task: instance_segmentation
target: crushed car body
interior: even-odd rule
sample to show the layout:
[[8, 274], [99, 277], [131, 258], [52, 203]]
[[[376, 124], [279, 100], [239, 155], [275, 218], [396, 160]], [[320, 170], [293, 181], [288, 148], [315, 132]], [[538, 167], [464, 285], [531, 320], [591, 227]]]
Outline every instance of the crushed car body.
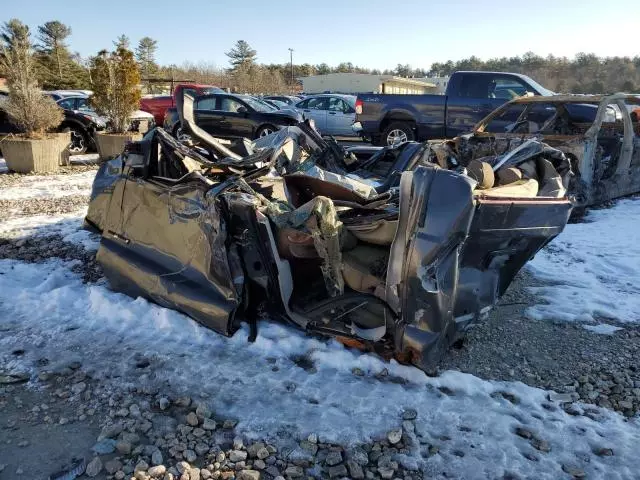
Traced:
[[[533, 161], [553, 166], [536, 179], [536, 189], [517, 181], [481, 190], [479, 173], [462, 168], [441, 168], [429, 143], [410, 142], [393, 147], [344, 149], [320, 136], [308, 121], [251, 142], [222, 143], [198, 128], [193, 121], [192, 100], [185, 95], [181, 121], [194, 140], [192, 145], [184, 145], [158, 127], [141, 141], [129, 144], [123, 155], [102, 165], [96, 175], [86, 222], [103, 233], [97, 257], [112, 288], [183, 312], [224, 336], [233, 334], [245, 320], [255, 336], [257, 318], [280, 319], [312, 333], [335, 337], [347, 344], [429, 369], [437, 363], [445, 349], [463, 333], [467, 327], [487, 315], [523, 265], [563, 229], [573, 208], [565, 193], [572, 172], [563, 153], [542, 144]], [[497, 176], [504, 166], [493, 165]], [[519, 163], [506, 161], [504, 169]]]
[[497, 109], [477, 124], [472, 133], [449, 140], [431, 142], [441, 161], [446, 160], [456, 165], [467, 165], [474, 160], [503, 157], [528, 142], [537, 141], [562, 151], [570, 161], [574, 175], [569, 186], [569, 193], [574, 199], [575, 206], [580, 208], [600, 204], [616, 198], [640, 192], [640, 124], [634, 112], [640, 105], [640, 96], [620, 93], [611, 95], [558, 95], [546, 97], [523, 97], [513, 100]]

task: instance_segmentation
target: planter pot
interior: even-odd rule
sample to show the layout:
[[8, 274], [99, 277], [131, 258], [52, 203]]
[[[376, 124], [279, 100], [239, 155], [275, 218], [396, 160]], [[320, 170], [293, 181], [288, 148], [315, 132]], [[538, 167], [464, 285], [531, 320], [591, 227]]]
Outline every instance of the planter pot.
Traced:
[[121, 134], [96, 133], [95, 138], [100, 160], [105, 161], [116, 157], [120, 155], [124, 149], [126, 143], [133, 141], [138, 141], [142, 139], [142, 134], [135, 132], [127, 132], [129, 133]]
[[68, 133], [56, 133], [52, 134], [48, 134], [46, 138], [40, 139], [29, 139], [16, 136], [4, 139], [2, 143], [2, 152], [9, 170], [21, 173], [38, 172], [58, 172], [59, 165], [68, 163], [68, 154], [67, 147], [70, 142], [70, 137]]

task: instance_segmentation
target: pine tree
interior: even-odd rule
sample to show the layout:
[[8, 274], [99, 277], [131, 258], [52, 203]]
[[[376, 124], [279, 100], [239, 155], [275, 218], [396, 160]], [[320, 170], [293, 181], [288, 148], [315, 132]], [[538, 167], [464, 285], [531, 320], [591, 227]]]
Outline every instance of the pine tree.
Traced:
[[129, 49], [130, 47], [130, 40], [128, 36], [124, 34], [122, 34], [113, 43], [116, 48], [116, 49], [121, 47], [125, 49]]
[[231, 66], [232, 64], [232, 70], [236, 72], [241, 66], [244, 70], [248, 70], [255, 64], [257, 52], [253, 49], [250, 46], [245, 40], [238, 40], [235, 45], [230, 51], [224, 54], [229, 57]]
[[49, 89], [80, 88], [88, 84], [87, 70], [74, 60], [68, 48], [66, 41], [72, 31], [70, 27], [54, 19], [38, 27], [38, 34], [39, 44], [37, 50], [37, 59], [40, 66], [40, 78], [44, 88]]
[[157, 41], [149, 37], [143, 37], [139, 42], [138, 46], [136, 49], [136, 58], [140, 67], [140, 70], [143, 76], [147, 78], [157, 72], [159, 68], [155, 60], [155, 56], [157, 49]]

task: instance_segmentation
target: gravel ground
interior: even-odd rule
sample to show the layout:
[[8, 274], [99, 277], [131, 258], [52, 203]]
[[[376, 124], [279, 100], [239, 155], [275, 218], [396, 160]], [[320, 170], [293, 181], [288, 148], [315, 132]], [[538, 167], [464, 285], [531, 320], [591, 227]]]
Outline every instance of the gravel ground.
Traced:
[[[153, 478], [189, 480], [215, 478], [248, 480], [293, 478], [304, 478], [308, 468], [325, 478], [409, 479], [422, 478], [419, 472], [408, 470], [391, 459], [414, 440], [400, 429], [374, 442], [346, 449], [339, 445], [321, 444], [313, 434], [291, 450], [280, 451], [265, 442], [248, 443], [234, 433], [235, 420], [224, 417], [224, 412], [211, 412], [194, 398], [173, 396], [169, 385], [165, 392], [108, 387], [93, 381], [77, 362], [50, 372], [46, 367], [50, 359], [42, 358], [43, 370], [36, 381], [23, 384], [27, 379], [0, 377], [0, 430], [5, 454], [0, 460], [0, 478], [43, 478], [61, 468], [75, 456], [87, 457], [86, 476], [91, 478], [144, 480]], [[440, 368], [460, 370], [487, 379], [518, 381], [559, 392], [555, 398], [571, 413], [573, 400], [579, 400], [617, 410], [628, 417], [640, 411], [640, 367], [637, 363], [640, 346], [640, 328], [627, 325], [612, 335], [597, 335], [577, 325], [531, 321], [524, 316], [525, 309], [536, 301], [526, 289], [540, 283], [524, 270], [519, 274], [507, 293], [486, 321], [469, 332], [462, 344], [448, 353]], [[0, 258], [12, 258], [30, 262], [41, 262], [50, 257], [79, 261], [75, 268], [86, 282], [96, 282], [103, 276], [91, 253], [55, 234], [47, 237], [20, 239], [0, 238]], [[0, 220], [21, 215], [68, 213], [86, 205], [88, 197], [77, 195], [56, 199], [36, 199], [0, 202]], [[19, 185], [24, 175], [0, 175], [0, 188]], [[398, 426], [409, 432], [416, 412], [407, 411], [398, 421]], [[77, 173], [96, 168], [90, 165], [64, 168], [62, 174]], [[430, 454], [437, 454], [437, 447], [425, 445]], [[51, 462], [32, 461], [36, 458], [50, 458]], [[145, 361], [142, 357], [138, 368], [144, 371]]]

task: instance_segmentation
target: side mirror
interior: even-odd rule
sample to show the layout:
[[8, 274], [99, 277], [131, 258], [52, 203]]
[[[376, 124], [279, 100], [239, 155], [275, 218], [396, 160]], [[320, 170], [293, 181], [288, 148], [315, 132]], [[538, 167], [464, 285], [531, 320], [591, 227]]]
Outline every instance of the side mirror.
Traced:
[[242, 106], [237, 109], [237, 113], [245, 114], [248, 113], [246, 107]]

